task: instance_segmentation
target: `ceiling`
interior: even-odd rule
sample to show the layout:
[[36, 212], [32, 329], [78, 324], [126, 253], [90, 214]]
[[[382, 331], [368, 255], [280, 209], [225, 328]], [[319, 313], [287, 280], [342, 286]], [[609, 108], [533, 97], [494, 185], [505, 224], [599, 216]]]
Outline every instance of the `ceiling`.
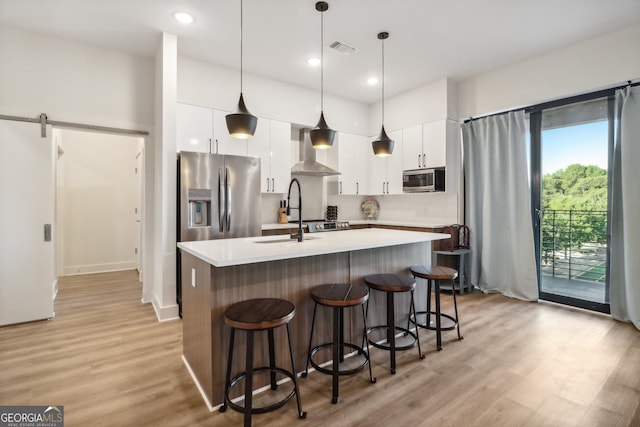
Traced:
[[[329, 10], [324, 13], [325, 46], [336, 40], [358, 48], [355, 53], [348, 55], [325, 48], [325, 92], [360, 102], [371, 103], [380, 99], [382, 88], [365, 83], [368, 77], [381, 75], [381, 43], [377, 38], [377, 32], [388, 31], [391, 35], [385, 43], [385, 95], [389, 97], [447, 77], [457, 81], [590, 38], [640, 23], [640, 0], [419, 0], [329, 0]], [[239, 70], [240, 56], [240, 1], [229, 0], [0, 0], [0, 23], [48, 35], [87, 43], [152, 58], [157, 50], [161, 32], [178, 34], [178, 54]], [[306, 59], [320, 54], [320, 13], [315, 10], [315, 0], [244, 0], [244, 68], [245, 72], [316, 90], [320, 89], [320, 69], [307, 66]], [[176, 22], [171, 15], [177, 11], [187, 11], [195, 17], [195, 22], [188, 26]]]

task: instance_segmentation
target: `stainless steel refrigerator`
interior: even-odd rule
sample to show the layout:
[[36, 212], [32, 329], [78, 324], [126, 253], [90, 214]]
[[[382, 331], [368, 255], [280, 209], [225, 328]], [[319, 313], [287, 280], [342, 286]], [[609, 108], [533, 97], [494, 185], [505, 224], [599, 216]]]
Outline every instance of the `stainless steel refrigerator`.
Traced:
[[[178, 242], [256, 236], [261, 236], [261, 166], [259, 158], [229, 155], [221, 155], [182, 151], [178, 156], [178, 187], [177, 238]], [[181, 311], [181, 274], [180, 249], [177, 250], [177, 302]]]

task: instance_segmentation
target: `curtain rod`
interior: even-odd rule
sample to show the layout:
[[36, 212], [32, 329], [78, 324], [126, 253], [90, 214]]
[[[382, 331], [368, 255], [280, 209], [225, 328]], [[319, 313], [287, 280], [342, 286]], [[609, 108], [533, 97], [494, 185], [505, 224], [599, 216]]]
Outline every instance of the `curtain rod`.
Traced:
[[621, 84], [610, 88], [568, 97], [524, 107], [515, 108], [503, 111], [475, 117], [470, 117], [462, 123], [466, 123], [480, 119], [505, 114], [512, 112], [523, 110], [527, 113], [538, 111], [552, 107], [559, 106], [559, 103], [566, 104], [574, 102], [578, 102], [583, 98], [587, 97], [591, 99], [599, 97], [603, 97], [611, 95], [617, 90], [627, 87], [632, 87], [640, 85], [640, 81], [633, 82], [631, 79], [625, 84]]
[[148, 131], [135, 130], [118, 128], [93, 125], [75, 123], [59, 121], [49, 120], [45, 113], [41, 113], [38, 118], [32, 118], [4, 115], [0, 115], [0, 120], [7, 120], [34, 123], [39, 123], [41, 126], [41, 136], [46, 138], [46, 125], [68, 127], [98, 131], [123, 134], [136, 135], [149, 135]]

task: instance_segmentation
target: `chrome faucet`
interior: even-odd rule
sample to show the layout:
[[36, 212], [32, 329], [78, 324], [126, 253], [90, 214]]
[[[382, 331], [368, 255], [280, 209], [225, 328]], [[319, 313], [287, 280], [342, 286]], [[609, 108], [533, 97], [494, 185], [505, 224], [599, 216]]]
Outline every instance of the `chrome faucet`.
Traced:
[[[298, 224], [298, 233], [290, 235], [291, 239], [297, 239], [298, 242], [302, 242], [304, 239], [304, 233], [302, 227], [302, 207], [301, 188], [301, 184], [297, 178], [293, 178], [290, 183], [288, 191], [287, 200], [287, 209], [286, 214], [290, 216], [290, 209], [297, 209], [299, 213]], [[291, 206], [290, 199], [292, 187], [295, 181], [298, 187], [299, 198], [298, 206], [293, 208]]]

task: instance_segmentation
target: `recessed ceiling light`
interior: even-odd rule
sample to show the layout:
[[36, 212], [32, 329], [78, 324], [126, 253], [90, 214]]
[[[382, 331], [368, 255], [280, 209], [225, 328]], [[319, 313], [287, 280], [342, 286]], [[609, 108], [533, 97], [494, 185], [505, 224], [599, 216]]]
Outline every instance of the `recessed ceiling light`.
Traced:
[[314, 57], [307, 59], [307, 63], [311, 66], [315, 67], [320, 65], [321, 62], [320, 59]]
[[378, 78], [374, 77], [371, 77], [367, 79], [367, 83], [370, 85], [376, 85], [378, 82], [379, 81]]
[[190, 24], [194, 22], [194, 17], [188, 13], [184, 12], [177, 12], [172, 16], [179, 22], [183, 24]]

